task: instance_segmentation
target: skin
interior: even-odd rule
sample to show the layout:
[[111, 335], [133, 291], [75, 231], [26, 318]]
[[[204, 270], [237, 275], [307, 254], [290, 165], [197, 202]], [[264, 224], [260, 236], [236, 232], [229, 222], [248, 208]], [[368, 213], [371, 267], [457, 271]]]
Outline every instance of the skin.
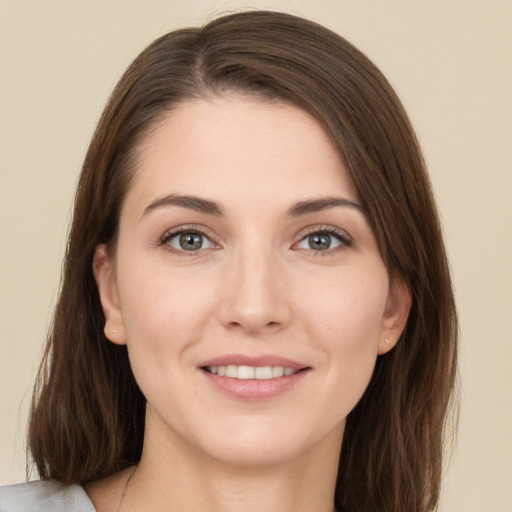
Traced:
[[[99, 245], [94, 258], [94, 270], [106, 319], [105, 334], [114, 343], [127, 345], [134, 375], [148, 401], [143, 456], [123, 499], [122, 510], [166, 510], [170, 502], [175, 510], [192, 511], [332, 511], [337, 465], [346, 417], [362, 395], [370, 379], [377, 356], [391, 349], [403, 331], [410, 305], [409, 293], [398, 281], [391, 284], [373, 233], [359, 205], [359, 197], [332, 143], [317, 121], [297, 107], [234, 95], [187, 102], [171, 111], [144, 142], [135, 177], [122, 206], [117, 246], [112, 253]], [[230, 354], [278, 356], [294, 360], [306, 369], [293, 387], [268, 398], [233, 397], [215, 387], [200, 366], [205, 361]], [[99, 512], [116, 509], [129, 472], [89, 485], [87, 491]], [[174, 201], [177, 196], [192, 196], [215, 202], [222, 214], [211, 214]], [[328, 205], [310, 212], [289, 212], [300, 202], [342, 197], [348, 204]], [[197, 233], [203, 248], [186, 251], [180, 245], [180, 233]], [[310, 234], [320, 234], [332, 247], [319, 249]]]

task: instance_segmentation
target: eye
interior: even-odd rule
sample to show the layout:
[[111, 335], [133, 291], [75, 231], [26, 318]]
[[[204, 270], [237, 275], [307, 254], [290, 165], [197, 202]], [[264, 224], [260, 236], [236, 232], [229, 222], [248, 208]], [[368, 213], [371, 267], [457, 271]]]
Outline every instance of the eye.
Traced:
[[170, 249], [178, 251], [196, 252], [202, 249], [208, 249], [213, 247], [213, 244], [209, 238], [204, 234], [196, 230], [181, 230], [183, 231], [167, 233], [162, 240], [162, 244], [168, 245]]
[[341, 246], [350, 246], [351, 244], [350, 239], [337, 231], [333, 230], [325, 230], [325, 229], [310, 233], [299, 242], [296, 247], [299, 249], [303, 249], [317, 251], [319, 252], [333, 250]]

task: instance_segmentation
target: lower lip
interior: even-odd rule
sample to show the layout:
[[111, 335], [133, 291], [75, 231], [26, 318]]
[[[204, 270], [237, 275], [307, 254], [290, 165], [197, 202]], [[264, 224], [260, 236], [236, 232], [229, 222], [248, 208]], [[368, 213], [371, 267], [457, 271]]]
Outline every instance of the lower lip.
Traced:
[[212, 374], [204, 370], [200, 370], [217, 389], [230, 396], [235, 398], [249, 400], [258, 400], [270, 398], [277, 396], [293, 388], [309, 373], [309, 369], [305, 369], [291, 375], [270, 379], [238, 379]]

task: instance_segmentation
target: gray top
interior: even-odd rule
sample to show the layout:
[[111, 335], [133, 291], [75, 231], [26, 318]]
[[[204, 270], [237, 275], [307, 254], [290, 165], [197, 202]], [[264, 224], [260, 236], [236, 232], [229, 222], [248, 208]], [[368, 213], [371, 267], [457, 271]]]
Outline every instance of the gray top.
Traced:
[[54, 480], [44, 481], [40, 480], [31, 482], [4, 486], [0, 486], [0, 512], [97, 512], [82, 486], [76, 485], [65, 486], [59, 482]]

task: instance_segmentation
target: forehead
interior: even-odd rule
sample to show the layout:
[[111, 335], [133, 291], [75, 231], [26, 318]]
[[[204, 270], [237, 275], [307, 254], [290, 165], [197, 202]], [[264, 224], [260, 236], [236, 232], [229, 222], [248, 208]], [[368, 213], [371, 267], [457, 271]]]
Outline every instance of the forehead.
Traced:
[[148, 135], [141, 146], [133, 181], [126, 201], [135, 197], [142, 201], [150, 201], [159, 194], [173, 193], [215, 196], [216, 201], [231, 200], [236, 196], [261, 204], [296, 201], [300, 195], [332, 195], [334, 190], [350, 199], [357, 199], [357, 193], [334, 145], [322, 127], [311, 115], [295, 106], [285, 103], [231, 95], [201, 100], [186, 101], [167, 113]]

